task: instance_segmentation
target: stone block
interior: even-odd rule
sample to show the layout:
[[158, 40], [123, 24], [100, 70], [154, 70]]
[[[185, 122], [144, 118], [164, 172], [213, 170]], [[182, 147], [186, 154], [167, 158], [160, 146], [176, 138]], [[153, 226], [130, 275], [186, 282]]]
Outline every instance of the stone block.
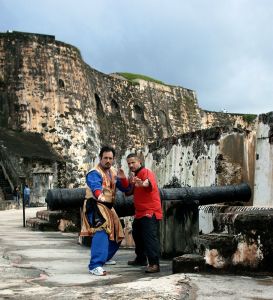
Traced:
[[30, 218], [26, 220], [26, 226], [30, 228], [35, 231], [55, 231], [57, 230], [57, 226], [45, 220], [42, 220], [38, 218]]
[[205, 270], [205, 260], [203, 256], [202, 255], [194, 254], [185, 254], [181, 256], [179, 256], [174, 258], [172, 262], [172, 269], [173, 273], [188, 273], [201, 272]]

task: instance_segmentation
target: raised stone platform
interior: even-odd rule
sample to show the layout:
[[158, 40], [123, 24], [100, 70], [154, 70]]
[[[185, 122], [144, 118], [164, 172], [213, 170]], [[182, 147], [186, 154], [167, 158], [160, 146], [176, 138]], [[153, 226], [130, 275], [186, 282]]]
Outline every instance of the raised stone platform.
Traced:
[[248, 272], [273, 272], [273, 238], [272, 234], [273, 222], [273, 207], [248, 207], [215, 205], [199, 206], [200, 216], [200, 230], [203, 234], [199, 235], [195, 240], [195, 252], [204, 257], [206, 264], [206, 269], [217, 271]]
[[41, 231], [56, 231], [58, 228], [57, 224], [55, 225], [45, 220], [42, 220], [38, 218], [28, 218], [26, 222], [26, 226], [32, 229], [32, 230]]
[[179, 256], [174, 258], [172, 264], [172, 269], [173, 273], [188, 273], [201, 272], [205, 271], [205, 260], [203, 256], [202, 255], [194, 254], [185, 254], [181, 256]]
[[26, 224], [28, 228], [29, 226], [32, 230], [49, 231], [55, 231], [59, 230], [65, 232], [78, 232], [79, 230], [78, 218], [76, 216], [76, 220], [71, 219], [72, 212], [55, 211], [45, 210], [40, 210], [42, 211], [37, 211], [36, 216], [35, 218], [31, 218], [27, 219]]

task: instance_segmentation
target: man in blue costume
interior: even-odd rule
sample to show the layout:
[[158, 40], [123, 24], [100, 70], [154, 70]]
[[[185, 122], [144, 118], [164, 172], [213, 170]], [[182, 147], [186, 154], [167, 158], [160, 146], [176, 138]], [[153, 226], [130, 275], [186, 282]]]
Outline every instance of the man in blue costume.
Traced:
[[112, 264], [116, 263], [110, 260], [117, 251], [124, 236], [122, 227], [118, 217], [113, 207], [115, 199], [116, 188], [126, 193], [128, 186], [128, 182], [123, 170], [121, 169], [117, 172], [112, 165], [115, 157], [115, 150], [109, 146], [105, 146], [101, 148], [99, 155], [100, 163], [90, 170], [86, 176], [87, 189], [86, 190], [86, 197], [83, 208], [82, 215], [82, 226], [80, 236], [92, 236], [91, 249], [91, 257], [89, 265], [89, 272], [94, 275], [101, 276], [106, 275], [106, 271], [102, 268], [104, 264]]

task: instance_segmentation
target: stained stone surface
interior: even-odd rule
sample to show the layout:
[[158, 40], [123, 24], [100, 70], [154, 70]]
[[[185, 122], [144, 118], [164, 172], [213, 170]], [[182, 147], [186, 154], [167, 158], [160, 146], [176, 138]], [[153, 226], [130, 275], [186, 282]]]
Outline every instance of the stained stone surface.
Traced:
[[66, 185], [77, 187], [83, 185], [85, 173], [94, 162], [97, 157], [98, 151], [102, 144], [111, 144], [116, 147], [119, 158], [131, 149], [143, 150], [150, 143], [197, 130], [220, 126], [246, 127], [246, 123], [240, 115], [204, 111], [199, 107], [195, 91], [183, 87], [161, 84], [140, 80], [133, 82], [122, 79], [118, 76], [104, 74], [87, 65], [83, 60], [79, 50], [74, 46], [55, 40], [55, 36], [18, 32], [0, 33], [0, 126], [17, 131], [38, 132], [66, 162]]
[[[273, 278], [269, 276], [252, 277], [225, 275], [221, 276], [216, 275], [193, 273], [183, 274], [185, 273], [171, 274], [171, 260], [161, 260], [161, 272], [149, 275], [144, 273], [144, 268], [127, 266], [127, 260], [134, 258], [134, 251], [130, 249], [121, 249], [115, 257], [117, 265], [107, 267], [108, 275], [104, 277], [91, 276], [87, 271], [87, 264], [89, 260], [89, 248], [77, 245], [77, 234], [56, 232], [42, 232], [32, 231], [22, 226], [22, 211], [17, 209], [0, 211], [0, 299], [42, 299], [117, 299], [193, 299], [272, 299], [273, 289]], [[26, 217], [34, 217], [38, 208], [27, 208]]]

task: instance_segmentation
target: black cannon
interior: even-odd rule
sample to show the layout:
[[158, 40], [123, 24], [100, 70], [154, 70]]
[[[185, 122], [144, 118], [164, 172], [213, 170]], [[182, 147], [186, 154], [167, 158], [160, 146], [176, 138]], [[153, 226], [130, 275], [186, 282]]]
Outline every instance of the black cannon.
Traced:
[[[199, 214], [198, 205], [212, 204], [217, 203], [226, 203], [235, 204], [237, 202], [248, 202], [251, 197], [251, 190], [248, 184], [243, 183], [238, 185], [203, 187], [189, 187], [160, 189], [160, 194], [162, 202], [163, 214], [163, 219], [160, 225], [160, 229], [161, 251], [162, 257], [172, 257], [186, 253], [193, 253], [195, 245], [195, 238], [199, 233]], [[79, 215], [79, 209], [83, 204], [85, 196], [85, 188], [78, 188], [76, 189], [53, 189], [48, 191], [46, 198], [46, 202], [50, 210], [62, 210], [67, 211], [76, 209]], [[117, 214], [121, 217], [134, 215], [133, 196], [125, 197], [123, 193], [118, 192], [116, 196], [115, 207]]]
[[[236, 185], [203, 187], [188, 187], [161, 189], [160, 190], [161, 201], [166, 201], [170, 200], [175, 201], [179, 201], [180, 203], [189, 204], [193, 203], [201, 205], [220, 203], [227, 202], [231, 203], [238, 202], [248, 202], [251, 197], [251, 190], [248, 184], [243, 183]], [[75, 189], [53, 189], [49, 190], [45, 200], [50, 210], [63, 210], [82, 207], [85, 196], [85, 188], [77, 188]], [[119, 217], [130, 216], [134, 214], [133, 200], [132, 196], [127, 197], [119, 191], [116, 196], [115, 208]]]

